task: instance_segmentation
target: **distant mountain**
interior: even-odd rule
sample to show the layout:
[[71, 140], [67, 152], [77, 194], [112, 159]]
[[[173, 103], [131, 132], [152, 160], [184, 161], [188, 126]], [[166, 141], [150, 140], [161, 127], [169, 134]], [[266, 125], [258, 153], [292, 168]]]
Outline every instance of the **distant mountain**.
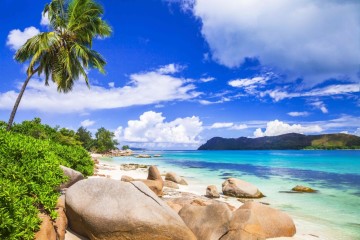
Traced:
[[277, 136], [253, 138], [242, 137], [238, 138], [229, 138], [213, 137], [197, 149], [199, 150], [289, 150], [312, 149], [360, 149], [360, 137], [347, 134], [333, 134], [311, 135], [306, 135], [294, 133], [285, 134]]

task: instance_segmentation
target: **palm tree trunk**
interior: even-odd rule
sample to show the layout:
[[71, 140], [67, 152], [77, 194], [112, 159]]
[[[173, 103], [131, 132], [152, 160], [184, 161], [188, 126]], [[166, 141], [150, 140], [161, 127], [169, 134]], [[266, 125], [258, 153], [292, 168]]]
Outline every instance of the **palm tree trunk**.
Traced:
[[23, 84], [21, 89], [19, 93], [15, 103], [9, 119], [7, 127], [7, 131], [9, 131], [10, 130], [14, 120], [15, 116], [16, 113], [21, 100], [28, 83], [31, 78], [37, 71], [38, 70], [35, 70], [29, 75]]

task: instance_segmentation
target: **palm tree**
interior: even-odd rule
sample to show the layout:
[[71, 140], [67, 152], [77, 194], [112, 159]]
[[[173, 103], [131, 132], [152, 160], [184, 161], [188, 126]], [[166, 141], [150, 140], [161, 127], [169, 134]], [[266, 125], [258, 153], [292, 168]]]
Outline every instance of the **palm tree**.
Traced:
[[36, 74], [45, 76], [45, 85], [49, 85], [49, 78], [57, 85], [57, 91], [66, 93], [72, 90], [75, 81], [82, 76], [89, 87], [89, 82], [87, 74], [87, 70], [92, 68], [97, 69], [102, 73], [104, 73], [105, 60], [100, 54], [92, 49], [92, 42], [95, 37], [105, 37], [110, 36], [112, 29], [102, 18], [103, 12], [103, 7], [93, 0], [51, 0], [53, 1], [45, 6], [43, 14], [47, 13], [49, 18], [51, 31], [47, 32], [43, 32], [29, 39], [15, 54], [15, 60], [22, 63], [30, 61], [27, 70], [27, 77], [20, 91], [11, 113], [7, 128], [9, 131], [13, 123], [16, 112], [29, 80]]

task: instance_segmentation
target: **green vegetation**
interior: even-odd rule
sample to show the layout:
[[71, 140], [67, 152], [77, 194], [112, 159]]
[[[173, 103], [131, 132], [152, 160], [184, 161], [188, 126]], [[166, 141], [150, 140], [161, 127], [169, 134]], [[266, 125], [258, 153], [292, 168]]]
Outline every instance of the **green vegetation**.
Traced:
[[89, 85], [87, 73], [87, 69], [97, 69], [103, 74], [106, 62], [100, 54], [92, 49], [92, 43], [94, 38], [98, 37], [102, 38], [110, 35], [112, 31], [110, 27], [102, 18], [104, 12], [102, 6], [97, 3], [93, 0], [53, 0], [45, 6], [43, 14], [47, 13], [50, 21], [49, 32], [42, 32], [29, 39], [15, 54], [14, 59], [21, 63], [29, 62], [27, 70], [27, 77], [22, 87], [12, 110], [8, 124], [7, 130], [10, 130], [18, 107], [27, 85], [33, 75], [45, 74], [45, 84], [48, 85], [50, 79], [56, 84], [59, 92], [66, 92], [71, 91], [75, 81], [82, 77], [84, 78], [87, 85]]
[[304, 149], [308, 150], [313, 149], [333, 150], [338, 149], [360, 149], [360, 137], [347, 134], [339, 134], [307, 135], [292, 133], [277, 136], [254, 138], [248, 138], [244, 137], [227, 139], [227, 138], [214, 137], [198, 148], [201, 150], [299, 150]]
[[[10, 132], [18, 133], [36, 138], [42, 140], [49, 140], [55, 143], [72, 147], [79, 147], [81, 146], [87, 150], [90, 151], [103, 153], [113, 149], [116, 149], [117, 141], [113, 140], [115, 134], [104, 128], [99, 128], [95, 135], [96, 139], [93, 139], [90, 131], [83, 127], [80, 127], [77, 132], [64, 128], [57, 127], [53, 128], [46, 124], [42, 124], [40, 118], [35, 118], [29, 121], [24, 121], [19, 124], [14, 124]], [[3, 121], [0, 125], [4, 128], [6, 125]]]
[[103, 128], [98, 129], [98, 130], [95, 135], [96, 137], [95, 143], [94, 145], [97, 152], [103, 153], [113, 149], [116, 149], [116, 145], [118, 145], [118, 142], [112, 138], [114, 138], [114, 133], [109, 131], [102, 127]]
[[81, 127], [77, 130], [76, 135], [78, 139], [81, 143], [82, 146], [89, 151], [92, 149], [95, 143], [96, 142], [92, 139], [92, 135], [91, 132], [86, 129], [87, 128]]
[[129, 145], [123, 145], [122, 148], [122, 150], [126, 150], [130, 149]]
[[15, 124], [10, 132], [5, 130], [6, 126], [6, 122], [0, 122], [0, 231], [0, 239], [33, 239], [34, 232], [38, 229], [40, 221], [38, 218], [38, 212], [44, 212], [55, 218], [54, 208], [59, 195], [58, 188], [60, 184], [66, 180], [59, 166], [62, 165], [69, 167], [81, 172], [86, 176], [93, 174], [94, 164], [88, 152], [81, 146], [81, 142], [77, 138], [75, 132], [64, 128], [51, 128], [50, 126], [42, 124], [40, 119], [36, 118], [31, 121], [25, 121], [20, 124]]

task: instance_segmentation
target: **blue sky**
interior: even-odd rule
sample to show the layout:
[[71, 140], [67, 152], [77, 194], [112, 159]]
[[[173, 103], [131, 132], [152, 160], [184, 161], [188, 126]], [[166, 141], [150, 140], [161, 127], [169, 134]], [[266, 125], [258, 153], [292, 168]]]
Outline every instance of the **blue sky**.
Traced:
[[[15, 122], [41, 116], [44, 123], [76, 129], [82, 125], [93, 131], [103, 126], [114, 131], [121, 144], [151, 148], [182, 149], [193, 149], [213, 136], [232, 137], [246, 136], [250, 137], [271, 136], [289, 132], [309, 134], [344, 132], [360, 135], [360, 10], [360, 2], [356, 0], [341, 1], [335, 0], [270, 1], [254, 0], [127, 0], [116, 1], [102, 0], [105, 11], [104, 19], [112, 26], [114, 32], [110, 38], [96, 40], [93, 47], [107, 59], [106, 76], [90, 70], [91, 88], [87, 89], [81, 79], [70, 94], [59, 94], [53, 85], [45, 87], [40, 76], [32, 79], [21, 103]], [[41, 13], [47, 1], [22, 1], [3, 0], [0, 18], [0, 69], [2, 77], [0, 83], [0, 120], [7, 121], [20, 85], [24, 81], [26, 65], [17, 64], [13, 59], [14, 52], [30, 37], [40, 32], [49, 30]]]

